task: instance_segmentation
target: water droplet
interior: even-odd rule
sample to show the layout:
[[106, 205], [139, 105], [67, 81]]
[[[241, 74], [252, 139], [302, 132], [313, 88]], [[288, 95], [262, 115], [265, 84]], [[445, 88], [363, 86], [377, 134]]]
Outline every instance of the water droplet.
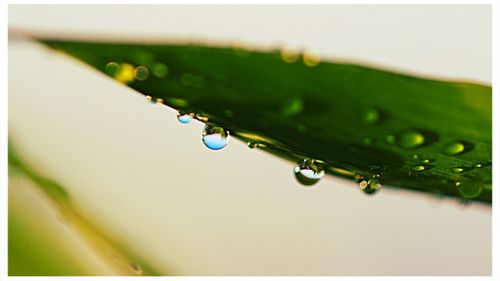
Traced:
[[252, 148], [264, 147], [267, 145], [254, 141], [248, 141], [247, 143], [248, 147], [254, 149]]
[[481, 168], [482, 166], [482, 164], [478, 163], [479, 164], [475, 164], [476, 169], [477, 168]]
[[414, 171], [420, 171], [418, 172], [423, 171], [425, 170], [425, 166], [421, 165], [418, 165], [414, 167], [413, 168]]
[[459, 141], [455, 141], [455, 142], [450, 143], [447, 145], [445, 147], [443, 151], [446, 155], [450, 155], [451, 156], [460, 154], [464, 152], [466, 147], [465, 144]]
[[120, 65], [118, 63], [114, 62], [109, 62], [105, 67], [105, 72], [111, 76], [113, 77], [117, 74], [120, 69]]
[[426, 165], [431, 163], [431, 159], [423, 159], [419, 162], [422, 164]]
[[153, 102], [153, 98], [151, 96], [147, 95], [146, 94], [145, 98], [147, 102], [152, 103]]
[[481, 194], [484, 188], [484, 182], [479, 175], [469, 175], [471, 176], [464, 177], [458, 182], [457, 189], [461, 196], [468, 199], [477, 197]]
[[163, 78], [167, 76], [169, 71], [167, 66], [165, 64], [161, 63], [155, 63], [152, 67], [152, 69], [153, 75], [159, 78]]
[[412, 157], [414, 159], [418, 159], [420, 156], [417, 154], [413, 154]]
[[211, 124], [206, 124], [202, 132], [202, 140], [206, 147], [213, 150], [219, 150], [225, 147], [228, 143], [230, 139], [230, 135], [229, 132], [221, 127]]
[[196, 114], [195, 113], [194, 118], [202, 122], [206, 122], [210, 119], [208, 117], [201, 114]]
[[147, 79], [149, 76], [149, 69], [144, 66], [137, 66], [134, 71], [134, 75], [135, 79], [139, 81], [143, 81]]
[[390, 144], [394, 144], [396, 141], [396, 139], [394, 135], [389, 134], [389, 135], [386, 136], [386, 141]]
[[247, 142], [248, 147], [253, 149], [253, 148], [257, 147], [258, 144], [255, 142]]
[[303, 109], [303, 103], [301, 98], [297, 96], [290, 98], [289, 100], [285, 102], [281, 111], [282, 115], [288, 117], [292, 117], [297, 115], [301, 113]]
[[181, 123], [186, 124], [190, 122], [191, 122], [193, 114], [189, 113], [179, 113], [177, 116], [177, 118]]
[[366, 185], [362, 185], [360, 184], [361, 189], [367, 194], [373, 194], [379, 190], [382, 186], [379, 179], [377, 178], [371, 178], [367, 183]]
[[285, 47], [280, 50], [280, 54], [283, 61], [287, 63], [292, 63], [296, 62], [299, 58], [300, 56], [300, 52], [298, 48], [290, 46], [286, 46], [288, 47]]
[[464, 168], [460, 167], [456, 167], [452, 168], [452, 171], [455, 173], [460, 173], [464, 171]]
[[297, 181], [305, 186], [309, 186], [313, 185], [319, 181], [323, 177], [325, 173], [320, 164], [311, 159], [304, 159], [303, 161], [298, 163], [294, 170]]
[[379, 121], [380, 115], [379, 111], [377, 109], [373, 108], [372, 108], [365, 111], [364, 110], [363, 117], [363, 121], [368, 125], [374, 125]]
[[164, 100], [161, 98], [157, 98], [155, 103], [158, 105], [163, 105], [164, 104]]
[[425, 138], [423, 134], [415, 130], [407, 130], [400, 135], [399, 140], [399, 145], [404, 148], [415, 148], [420, 146], [424, 144], [425, 140]]
[[303, 58], [304, 64], [310, 67], [314, 67], [318, 65], [321, 61], [321, 57], [318, 54], [311, 51], [305, 51], [303, 54]]

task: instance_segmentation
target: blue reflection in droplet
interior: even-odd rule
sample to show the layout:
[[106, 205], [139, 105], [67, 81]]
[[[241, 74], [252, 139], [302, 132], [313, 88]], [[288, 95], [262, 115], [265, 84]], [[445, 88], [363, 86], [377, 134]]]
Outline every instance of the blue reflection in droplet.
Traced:
[[229, 132], [221, 127], [220, 127], [213, 125], [205, 125], [205, 126], [202, 133], [202, 140], [206, 147], [213, 150], [219, 150], [225, 147], [229, 141], [230, 137]]
[[183, 114], [179, 113], [177, 116], [178, 121], [184, 124], [185, 124], [189, 123], [192, 119], [192, 118], [191, 114]]

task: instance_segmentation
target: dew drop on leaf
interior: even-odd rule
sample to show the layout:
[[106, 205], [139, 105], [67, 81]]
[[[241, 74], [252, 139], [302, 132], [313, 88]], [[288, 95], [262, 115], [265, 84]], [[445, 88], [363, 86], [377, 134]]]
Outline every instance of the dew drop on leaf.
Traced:
[[184, 124], [186, 124], [190, 122], [191, 122], [192, 118], [192, 114], [188, 113], [183, 113], [179, 112], [179, 114], [177, 116], [178, 121]]
[[386, 141], [390, 144], [394, 144], [396, 140], [395, 136], [391, 134], [387, 135], [385, 139], [386, 139]]
[[474, 198], [480, 195], [484, 188], [484, 182], [479, 175], [475, 174], [474, 175], [470, 175], [466, 177], [464, 177], [456, 184], [457, 188], [458, 191], [461, 196], [468, 199]]
[[109, 75], [113, 77], [117, 74], [120, 69], [120, 65], [118, 63], [114, 62], [110, 62], [106, 64], [105, 68], [105, 72]]
[[452, 172], [456, 173], [460, 173], [464, 171], [464, 168], [460, 167], [454, 167], [453, 169], [452, 167]]
[[225, 147], [228, 143], [230, 139], [230, 135], [229, 132], [221, 127], [211, 124], [206, 124], [202, 132], [202, 140], [206, 147], [213, 150], [219, 150]]
[[414, 171], [420, 171], [418, 172], [423, 171], [425, 170], [425, 166], [421, 165], [418, 165], [414, 167], [413, 168]]
[[155, 63], [152, 67], [152, 71], [153, 75], [159, 78], [163, 78], [167, 76], [169, 71], [167, 66], [165, 64], [161, 63]]
[[375, 108], [370, 108], [372, 109], [365, 110], [363, 114], [363, 121], [368, 125], [374, 125], [379, 121], [380, 115], [379, 111]]
[[415, 148], [420, 146], [424, 144], [425, 142], [425, 138], [423, 134], [416, 130], [407, 130], [400, 135], [398, 142], [401, 147], [406, 148]]
[[134, 69], [134, 78], [139, 81], [142, 81], [146, 80], [149, 76], [149, 71], [147, 67], [143, 66], [139, 66]]
[[451, 156], [460, 154], [464, 152], [466, 147], [465, 144], [459, 141], [455, 141], [446, 145], [443, 151], [446, 155], [450, 155]]
[[315, 184], [323, 177], [325, 173], [323, 169], [320, 164], [318, 164], [315, 160], [306, 158], [303, 161], [298, 163], [294, 170], [295, 176], [298, 182], [306, 186], [310, 186]]

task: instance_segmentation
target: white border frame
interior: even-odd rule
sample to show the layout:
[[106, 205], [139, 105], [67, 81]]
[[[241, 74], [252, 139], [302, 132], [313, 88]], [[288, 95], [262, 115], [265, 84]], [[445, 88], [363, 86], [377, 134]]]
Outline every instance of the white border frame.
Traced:
[[[8, 126], [8, 4], [15, 4], [302, 4], [306, 5], [315, 4], [475, 4], [487, 4], [492, 5], [492, 31], [492, 61], [493, 108], [498, 107], [500, 100], [498, 85], [500, 81], [500, 75], [498, 61], [498, 37], [500, 29], [500, 2], [494, 3], [494, 0], [486, 1], [455, 1], [448, 0], [432, 1], [425, 0], [417, 1], [400, 0], [370, 1], [354, 0], [350, 1], [300, 0], [279, 1], [275, 0], [255, 0], [251, 1], [237, 0], [221, 0], [217, 1], [189, 0], [182, 1], [152, 0], [142, 1], [124, 0], [120, 1], [112, 0], [101, 1], [97, 0], [78, 1], [58, 0], [47, 1], [35, 0], [28, 1], [24, 0], [17, 1], [8, 0], [0, 4], [0, 41], [1, 45], [0, 60], [0, 200], [0, 280], [77, 280], [133, 280], [147, 278], [151, 280], [197, 280], [201, 279], [208, 280], [232, 279], [245, 280], [251, 279], [268, 280], [306, 280], [310, 278], [325, 280], [401, 280], [451, 280], [455, 281], [466, 280], [500, 280], [499, 265], [500, 245], [498, 240], [500, 236], [499, 191], [497, 187], [493, 188], [492, 223], [492, 276], [484, 277], [421, 277], [417, 276], [401, 277], [332, 277], [321, 276], [315, 277], [7, 277], [7, 270], [8, 206], [8, 194], [7, 190], [8, 180], [7, 160]], [[493, 128], [493, 168], [496, 172], [498, 168], [498, 129]], [[493, 109], [493, 124], [499, 124], [500, 113]], [[500, 181], [500, 173], [493, 173], [493, 185], [497, 186]]]

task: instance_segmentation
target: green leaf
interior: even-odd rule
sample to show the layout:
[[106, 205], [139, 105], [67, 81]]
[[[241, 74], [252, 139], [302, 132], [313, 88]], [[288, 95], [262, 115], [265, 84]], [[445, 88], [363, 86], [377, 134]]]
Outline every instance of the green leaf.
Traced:
[[[213, 123], [226, 129], [235, 137], [256, 147], [295, 162], [302, 162], [306, 158], [312, 159], [328, 173], [354, 178], [359, 182], [375, 178], [385, 187], [398, 187], [491, 203], [492, 116], [492, 102], [491, 87], [477, 84], [431, 80], [350, 64], [342, 64], [320, 61], [318, 57], [274, 50], [266, 52], [246, 50], [241, 48], [220, 48], [198, 45], [153, 45], [44, 40], [45, 44], [68, 53], [145, 95], [152, 102], [163, 103], [182, 112], [193, 113], [198, 120]], [[368, 186], [377, 186], [374, 179]]]

